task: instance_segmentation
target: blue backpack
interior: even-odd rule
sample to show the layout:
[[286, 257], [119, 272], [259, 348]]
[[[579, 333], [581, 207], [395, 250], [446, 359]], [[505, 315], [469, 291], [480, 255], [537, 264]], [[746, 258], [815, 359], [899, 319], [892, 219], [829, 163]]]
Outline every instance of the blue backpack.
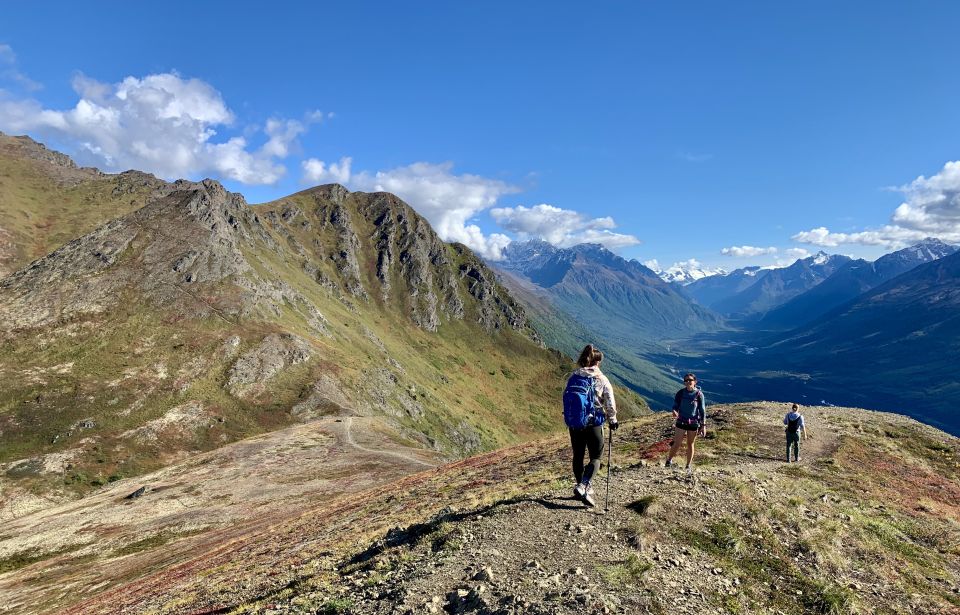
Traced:
[[605, 416], [602, 410], [597, 404], [593, 377], [584, 376], [574, 373], [568, 380], [563, 396], [564, 418], [566, 425], [573, 429], [580, 429], [590, 426], [598, 426], [604, 424]]

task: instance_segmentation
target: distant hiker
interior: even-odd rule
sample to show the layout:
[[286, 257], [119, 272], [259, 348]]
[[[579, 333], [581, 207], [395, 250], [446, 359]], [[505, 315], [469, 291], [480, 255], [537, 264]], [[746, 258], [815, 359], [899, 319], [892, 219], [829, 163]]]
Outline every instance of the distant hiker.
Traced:
[[673, 415], [676, 420], [674, 440], [665, 463], [665, 467], [672, 467], [672, 461], [684, 440], [686, 441], [686, 468], [687, 474], [692, 474], [692, 465], [695, 449], [695, 441], [698, 435], [706, 436], [705, 417], [705, 401], [702, 391], [697, 385], [696, 375], [688, 373], [683, 377], [684, 387], [676, 393], [673, 406]]
[[798, 404], [794, 403], [790, 412], [785, 415], [783, 422], [786, 427], [786, 460], [789, 464], [791, 460], [791, 446], [793, 449], [794, 461], [800, 461], [801, 459], [799, 451], [800, 447], [801, 433], [804, 439], [808, 437], [805, 430], [805, 424], [803, 415], [799, 412], [799, 408]]
[[[614, 395], [610, 380], [599, 370], [604, 354], [592, 345], [587, 345], [582, 351], [578, 360], [579, 368], [570, 375], [563, 395], [564, 419], [569, 429], [573, 455], [573, 471], [577, 483], [573, 495], [589, 506], [595, 506], [594, 493], [590, 483], [600, 468], [604, 444], [603, 423], [609, 421], [611, 431], [618, 428]], [[584, 452], [589, 451], [589, 463], [584, 467]]]

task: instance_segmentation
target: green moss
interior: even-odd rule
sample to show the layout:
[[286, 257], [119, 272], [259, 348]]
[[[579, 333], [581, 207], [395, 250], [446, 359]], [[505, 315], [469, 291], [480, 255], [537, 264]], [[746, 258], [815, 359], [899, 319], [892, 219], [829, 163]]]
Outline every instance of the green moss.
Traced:
[[603, 566], [598, 566], [598, 572], [603, 579], [609, 583], [615, 585], [636, 585], [641, 582], [645, 573], [652, 568], [652, 563], [631, 552], [627, 558], [615, 564]]
[[119, 557], [133, 554], [152, 549], [166, 544], [172, 541], [199, 534], [205, 531], [204, 529], [196, 529], [179, 532], [167, 531], [161, 532], [147, 538], [127, 544], [111, 552], [110, 557]]
[[39, 549], [34, 549], [10, 555], [6, 557], [0, 558], [0, 574], [19, 569], [35, 563], [70, 553], [74, 552], [86, 546], [86, 544], [69, 545], [53, 551], [43, 551]]
[[803, 579], [802, 584], [802, 603], [808, 612], [819, 613], [826, 615], [843, 615], [854, 612], [854, 602], [852, 592], [848, 589], [831, 582]]

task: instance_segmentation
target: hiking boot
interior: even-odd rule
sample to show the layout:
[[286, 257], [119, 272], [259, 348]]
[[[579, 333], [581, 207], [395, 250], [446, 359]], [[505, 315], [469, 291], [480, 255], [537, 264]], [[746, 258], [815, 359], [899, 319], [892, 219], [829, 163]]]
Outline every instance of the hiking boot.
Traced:
[[587, 486], [584, 494], [582, 498], [583, 503], [590, 507], [595, 507], [594, 491], [591, 486]]
[[669, 458], [665, 461], [664, 466], [666, 468], [671, 468], [672, 466], [672, 460], [673, 459]]
[[588, 489], [582, 482], [577, 484], [573, 491], [574, 497], [578, 499], [583, 500], [584, 497]]
[[795, 460], [795, 462], [800, 462], [802, 459], [802, 457], [798, 456], [797, 456]]
[[689, 465], [685, 467], [685, 472], [687, 476], [692, 476], [693, 472], [693, 470], [692, 466]]

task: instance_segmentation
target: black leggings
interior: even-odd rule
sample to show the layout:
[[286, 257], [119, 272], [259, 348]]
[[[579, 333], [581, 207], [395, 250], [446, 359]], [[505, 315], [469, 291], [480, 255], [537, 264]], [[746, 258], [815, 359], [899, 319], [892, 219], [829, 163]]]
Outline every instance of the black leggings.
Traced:
[[[569, 428], [573, 453], [573, 471], [577, 482], [589, 483], [594, 475], [600, 468], [604, 444], [603, 430], [602, 426], [592, 426], [579, 429]], [[589, 450], [590, 463], [584, 469], [584, 457], [585, 449]]]

